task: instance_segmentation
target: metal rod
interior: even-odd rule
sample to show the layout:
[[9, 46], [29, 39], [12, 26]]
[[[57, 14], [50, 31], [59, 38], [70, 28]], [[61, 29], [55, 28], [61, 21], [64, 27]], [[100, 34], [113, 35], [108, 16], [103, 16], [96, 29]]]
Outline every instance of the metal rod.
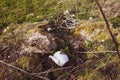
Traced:
[[111, 28], [110, 30], [110, 26], [106, 17], [104, 13], [100, 4], [98, 0], [95, 0], [98, 7], [105, 21], [107, 28], [109, 32], [109, 34], [110, 34], [116, 48], [117, 54], [120, 59], [120, 52], [119, 54], [118, 44], [112, 33]]

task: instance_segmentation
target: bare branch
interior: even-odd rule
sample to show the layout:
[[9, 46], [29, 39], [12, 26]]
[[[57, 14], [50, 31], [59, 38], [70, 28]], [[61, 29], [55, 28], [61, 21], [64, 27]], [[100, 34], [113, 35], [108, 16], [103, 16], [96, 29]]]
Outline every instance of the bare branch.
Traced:
[[76, 52], [79, 53], [84, 53], [82, 54], [87, 53], [89, 54], [90, 53], [117, 53], [117, 51], [99, 51], [93, 52], [87, 51], [89, 52]]
[[50, 69], [43, 72], [38, 73], [34, 73], [32, 74], [40, 75], [46, 73], [52, 72], [56, 71], [61, 70], [72, 68], [72, 66], [68, 66], [70, 67], [66, 67], [54, 69]]
[[110, 30], [110, 26], [106, 17], [104, 13], [100, 4], [98, 0], [95, 0], [98, 7], [99, 8], [102, 15], [104, 19], [108, 30], [110, 35], [111, 35], [111, 37], [115, 45], [117, 51], [117, 55], [119, 56], [120, 59], [120, 52], [119, 54], [118, 44], [112, 33], [111, 28]]

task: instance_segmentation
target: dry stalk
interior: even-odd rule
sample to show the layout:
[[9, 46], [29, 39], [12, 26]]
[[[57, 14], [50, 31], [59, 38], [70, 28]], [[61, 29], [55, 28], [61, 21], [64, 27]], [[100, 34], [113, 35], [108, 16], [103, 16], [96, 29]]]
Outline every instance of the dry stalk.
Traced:
[[52, 72], [62, 70], [69, 69], [73, 67], [71, 66], [67, 67], [66, 67], [54, 69], [50, 69], [43, 72], [37, 73], [32, 73], [38, 75], [39, 75]]
[[117, 51], [99, 51], [93, 52], [87, 51], [89, 52], [76, 52], [79, 53], [84, 53], [82, 54], [87, 53], [89, 54], [94, 53], [94, 54], [97, 53], [95, 54], [102, 53], [117, 53]]
[[112, 39], [116, 48], [118, 57], [120, 58], [120, 52], [119, 54], [118, 44], [112, 33], [111, 28], [110, 30], [110, 26], [106, 17], [104, 13], [100, 4], [98, 0], [95, 0], [98, 7], [105, 21], [107, 28]]

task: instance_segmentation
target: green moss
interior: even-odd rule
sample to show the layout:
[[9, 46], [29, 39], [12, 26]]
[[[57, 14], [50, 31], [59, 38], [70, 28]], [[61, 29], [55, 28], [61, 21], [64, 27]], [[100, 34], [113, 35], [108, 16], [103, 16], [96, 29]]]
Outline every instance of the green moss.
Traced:
[[117, 18], [114, 18], [110, 20], [113, 25], [113, 27], [118, 28], [120, 27], [120, 17], [115, 17]]
[[87, 0], [87, 2], [92, 3], [95, 1], [93, 0]]
[[18, 61], [17, 65], [18, 65], [24, 69], [29, 68], [33, 66], [34, 62], [33, 58], [25, 56], [21, 57], [18, 59]]
[[98, 29], [101, 30], [106, 29], [105, 23], [103, 21], [99, 21], [93, 22], [92, 23], [86, 20], [82, 20], [84, 21], [80, 21], [80, 22], [76, 27], [74, 33], [76, 35], [80, 35], [80, 31], [85, 31], [86, 34], [91, 35], [94, 31], [96, 33]]
[[22, 80], [30, 80], [32, 76], [26, 74], [22, 76]]
[[19, 17], [17, 17], [17, 19], [16, 23], [18, 24], [23, 23], [26, 19], [24, 15], [19, 15]]
[[[5, 27], [11, 23], [19, 23], [28, 22], [26, 21], [30, 22], [41, 21], [41, 19], [46, 18], [50, 19], [52, 15], [53, 16], [57, 13], [61, 13], [65, 11], [66, 10], [70, 10], [68, 11], [73, 12], [73, 14], [77, 15], [79, 12], [79, 15], [78, 15], [80, 19], [85, 19], [89, 17], [89, 12], [91, 8], [91, 4], [89, 3], [93, 2], [93, 0], [85, 1], [79, 1], [75, 2], [74, 0], [70, 0], [64, 1], [66, 0], [61, 1], [57, 0], [34, 0], [36, 1], [30, 0], [24, 0], [20, 1], [14, 0], [3, 0], [5, 1], [0, 0], [0, 14], [1, 12], [0, 17], [0, 26], [4, 27]], [[27, 15], [31, 13], [33, 13], [36, 15], [32, 17], [31, 16], [28, 20], [27, 18]], [[43, 16], [40, 18], [35, 18], [38, 16]], [[8, 23], [7, 24], [7, 25], [4, 24]], [[88, 4], [90, 5], [87, 5]], [[0, 28], [2, 29], [1, 27]]]
[[100, 34], [94, 37], [94, 40], [99, 40], [99, 41], [111, 39], [111, 37], [109, 33], [107, 32], [101, 32]]
[[78, 14], [78, 18], [81, 19], [88, 19], [90, 17], [89, 13], [85, 12], [87, 13], [84, 13], [80, 14], [82, 13]]
[[101, 77], [96, 73], [98, 72], [91, 72], [90, 74], [83, 76], [78, 76], [78, 79], [81, 80], [101, 80], [103, 78], [99, 78]]
[[119, 33], [116, 37], [118, 43], [120, 44], [120, 35]]
[[102, 43], [105, 47], [106, 45], [107, 50], [115, 50], [115, 46], [112, 40], [110, 39], [106, 40]]
[[86, 44], [87, 49], [88, 48], [92, 48], [93, 47], [95, 43], [90, 41], [89, 40]]
[[107, 48], [103, 45], [101, 45], [97, 47], [97, 51], [105, 51], [106, 49]]
[[69, 47], [68, 46], [64, 46], [64, 48], [59, 50], [62, 51], [66, 53], [70, 52], [69, 51]]

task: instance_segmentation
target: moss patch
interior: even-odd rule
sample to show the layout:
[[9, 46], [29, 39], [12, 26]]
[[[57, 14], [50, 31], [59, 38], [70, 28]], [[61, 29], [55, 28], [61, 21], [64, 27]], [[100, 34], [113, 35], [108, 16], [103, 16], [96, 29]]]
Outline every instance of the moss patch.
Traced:
[[18, 63], [17, 64], [24, 69], [29, 68], [33, 66], [34, 62], [33, 58], [25, 56], [22, 57], [18, 59]]
[[117, 40], [120, 45], [120, 35], [119, 33], [116, 37]]

